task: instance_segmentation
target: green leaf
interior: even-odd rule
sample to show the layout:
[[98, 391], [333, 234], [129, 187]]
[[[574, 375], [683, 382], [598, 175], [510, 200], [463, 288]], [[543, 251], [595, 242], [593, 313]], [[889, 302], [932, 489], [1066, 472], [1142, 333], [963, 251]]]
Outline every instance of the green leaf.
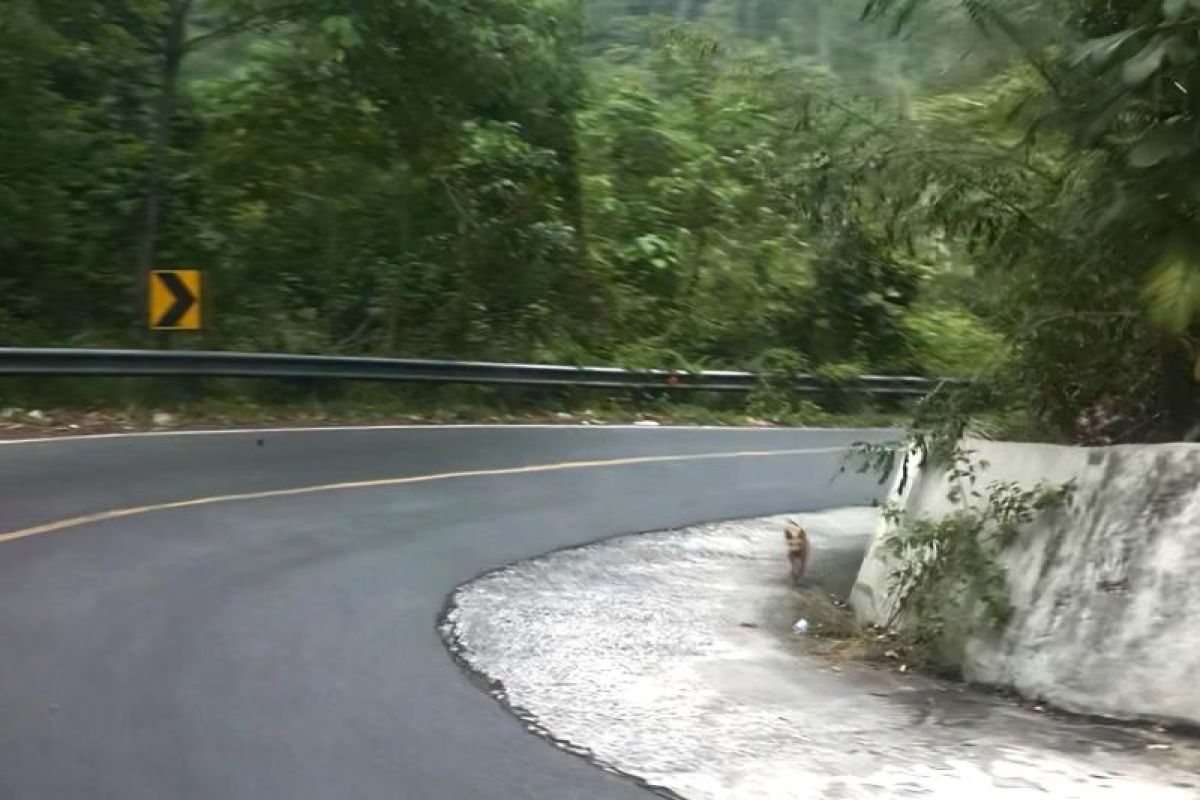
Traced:
[[1090, 40], [1077, 47], [1074, 54], [1073, 65], [1077, 66], [1085, 62], [1090, 62], [1101, 67], [1110, 62], [1121, 52], [1125, 45], [1129, 43], [1137, 36], [1144, 32], [1144, 27], [1130, 28], [1109, 36]]
[[1152, 320], [1159, 326], [1168, 332], [1180, 334], [1187, 330], [1200, 311], [1200, 266], [1183, 247], [1172, 247], [1152, 275], [1145, 289], [1145, 295]]
[[1180, 17], [1185, 10], [1191, 5], [1191, 0], [1163, 0], [1162, 7], [1162, 13], [1165, 19], [1172, 21]]
[[1136, 168], [1145, 168], [1152, 167], [1163, 162], [1180, 158], [1186, 156], [1195, 149], [1195, 139], [1180, 121], [1169, 121], [1149, 128], [1129, 151], [1128, 160], [1130, 165]]
[[1122, 78], [1126, 84], [1135, 86], [1142, 84], [1161, 68], [1167, 52], [1167, 40], [1161, 36], [1155, 36], [1134, 56], [1126, 61], [1122, 69]]
[[1182, 36], [1175, 36], [1167, 39], [1167, 58], [1170, 63], [1179, 66], [1188, 64], [1196, 59], [1198, 52], [1196, 47], [1191, 44]]

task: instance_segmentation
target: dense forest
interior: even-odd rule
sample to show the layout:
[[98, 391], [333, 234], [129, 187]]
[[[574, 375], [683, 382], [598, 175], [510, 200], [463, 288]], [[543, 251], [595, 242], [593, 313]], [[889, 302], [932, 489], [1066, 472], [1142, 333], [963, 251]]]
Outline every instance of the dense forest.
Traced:
[[1196, 312], [1200, 307], [1200, 138], [1200, 3], [1189, 0], [205, 0], [0, 0], [0, 345], [163, 346], [144, 329], [145, 274], [155, 266], [205, 269], [212, 303], [205, 332], [175, 336], [169, 346], [654, 366], [813, 369], [835, 376], [867, 371], [972, 378], [975, 402], [1021, 409], [1043, 434], [1099, 441], [1183, 436], [1195, 422]]

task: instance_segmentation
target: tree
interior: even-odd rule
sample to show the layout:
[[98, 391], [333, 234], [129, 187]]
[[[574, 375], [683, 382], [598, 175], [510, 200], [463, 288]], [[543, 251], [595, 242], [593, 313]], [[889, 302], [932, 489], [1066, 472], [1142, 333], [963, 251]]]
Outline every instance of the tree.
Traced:
[[[855, 8], [825, 0], [611, 0], [584, 5], [575, 0], [363, 0], [350, 5], [309, 0], [19, 1], [21, 38], [0, 60], [13, 108], [28, 109], [29, 119], [0, 119], [0, 144], [28, 154], [6, 170], [2, 250], [12, 291], [0, 296], [0, 329], [23, 341], [130, 344], [129, 265], [195, 265], [209, 271], [217, 309], [201, 343], [219, 348], [746, 368], [761, 362], [852, 369], [921, 369], [933, 327], [918, 322], [952, 317], [962, 331], [979, 322], [946, 276], [967, 270], [942, 231], [951, 214], [908, 212], [927, 194], [916, 179], [933, 160], [918, 152], [935, 144], [926, 95], [953, 82], [938, 74], [950, 48], [888, 40], [887, 58], [863, 58], [863, 45], [883, 43], [883, 29], [860, 26]], [[1021, 194], [988, 179], [985, 165], [949, 157], [943, 164], [961, 198], [971, 181], [1005, 197]], [[899, 134], [915, 129], [909, 148]]]
[[179, 86], [186, 59], [204, 48], [234, 36], [269, 30], [302, 17], [320, 14], [323, 4], [316, 0], [165, 0], [157, 10], [147, 13], [136, 7], [122, 8], [125, 28], [157, 65], [157, 78], [154, 97], [143, 217], [138, 242], [136, 292], [141, 297], [147, 272], [155, 266], [162, 221], [169, 198], [167, 185], [172, 173], [171, 154], [179, 95]]
[[[1130, 430], [1141, 436], [1182, 436], [1196, 421], [1197, 313], [1200, 309], [1200, 246], [1193, 234], [1199, 208], [1193, 187], [1200, 162], [1195, 137], [1197, 121], [1193, 88], [1200, 77], [1200, 55], [1191, 43], [1200, 31], [1200, 13], [1187, 2], [1148, 0], [1116, 3], [1081, 0], [1069, 4], [1068, 25], [1029, 26], [1028, 15], [1038, 10], [1022, 3], [962, 2], [979, 25], [1006, 37], [1022, 51], [1036, 82], [1030, 83], [1011, 109], [1025, 124], [1025, 151], [1052, 154], [1057, 164], [1037, 191], [1041, 205], [1012, 205], [1009, 221], [1024, 225], [1035, 235], [1024, 235], [1005, 225], [991, 256], [1012, 271], [1008, 307], [1028, 309], [1014, 328], [1025, 385], [1035, 387], [1036, 403], [1060, 429], [1069, 427], [1081, 408], [1100, 401], [1120, 406]], [[867, 6], [867, 16], [891, 16], [897, 25], [906, 25], [918, 4], [876, 0]]]

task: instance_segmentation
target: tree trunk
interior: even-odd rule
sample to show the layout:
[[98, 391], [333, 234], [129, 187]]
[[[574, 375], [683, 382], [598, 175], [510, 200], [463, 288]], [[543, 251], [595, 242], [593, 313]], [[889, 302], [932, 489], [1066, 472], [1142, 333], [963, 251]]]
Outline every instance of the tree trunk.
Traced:
[[739, 0], [737, 5], [736, 20], [740, 35], [745, 38], [758, 38], [764, 34], [761, 28], [758, 0]]
[[171, 130], [178, 97], [178, 86], [185, 50], [185, 39], [191, 0], [172, 0], [168, 6], [161, 57], [159, 94], [155, 106], [150, 161], [147, 175], [144, 211], [138, 244], [135, 283], [135, 307], [140, 308], [144, 303], [149, 271], [155, 268], [159, 238], [165, 213], [166, 195], [165, 181], [168, 173], [168, 161], [171, 144]]
[[1185, 437], [1196, 422], [1196, 387], [1194, 379], [1194, 367], [1190, 352], [1182, 343], [1173, 340], [1164, 343], [1160, 351], [1160, 361], [1162, 372], [1162, 382], [1163, 404], [1166, 414], [1166, 432], [1171, 440], [1180, 440]]
[[824, 4], [824, 0], [819, 0], [812, 6], [811, 51], [820, 65], [828, 68], [832, 67], [832, 51], [828, 18]]
[[396, 256], [396, 263], [392, 264], [388, 278], [389, 301], [384, 336], [384, 346], [388, 355], [393, 356], [400, 355], [401, 336], [405, 281], [404, 274], [413, 268], [411, 254], [413, 250], [412, 235], [412, 197], [409, 191], [412, 179], [411, 174], [406, 170], [403, 179], [404, 192], [395, 204], [396, 218], [392, 234], [392, 249]]

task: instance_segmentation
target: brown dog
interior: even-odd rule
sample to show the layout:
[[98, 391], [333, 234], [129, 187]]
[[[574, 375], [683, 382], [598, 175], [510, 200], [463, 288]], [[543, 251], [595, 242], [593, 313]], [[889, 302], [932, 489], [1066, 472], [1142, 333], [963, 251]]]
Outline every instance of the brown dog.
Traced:
[[793, 520], [789, 520], [789, 524], [785, 530], [785, 536], [793, 583], [798, 583], [803, 577], [808, 565], [810, 550], [809, 538], [806, 531], [797, 523]]

